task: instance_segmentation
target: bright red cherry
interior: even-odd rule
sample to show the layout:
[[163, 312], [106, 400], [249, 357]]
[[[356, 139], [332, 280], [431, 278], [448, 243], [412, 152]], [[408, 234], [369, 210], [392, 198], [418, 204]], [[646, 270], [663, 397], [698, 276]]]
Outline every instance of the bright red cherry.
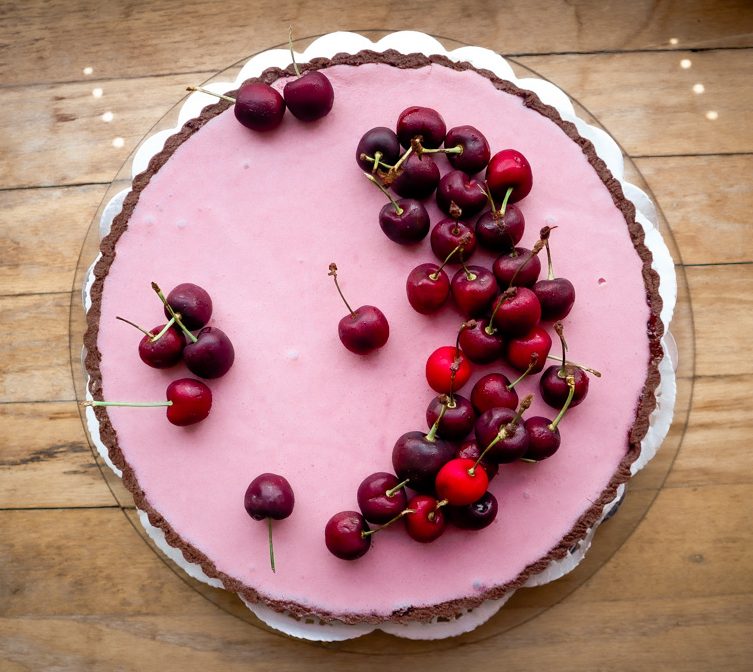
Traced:
[[400, 483], [395, 475], [387, 472], [377, 472], [366, 477], [361, 483], [357, 491], [357, 499], [360, 510], [367, 521], [377, 524], [385, 524], [401, 513], [406, 508], [407, 498], [404, 486], [406, 482]]
[[444, 465], [437, 475], [435, 487], [438, 497], [455, 506], [462, 506], [470, 504], [482, 497], [488, 486], [488, 478], [484, 469], [476, 464], [475, 460], [464, 458], [455, 458]]
[[284, 99], [279, 92], [266, 83], [259, 81], [245, 83], [237, 90], [235, 102], [234, 112], [237, 119], [242, 125], [255, 131], [266, 132], [276, 129], [282, 121], [286, 106]]
[[445, 140], [446, 132], [446, 125], [440, 114], [432, 108], [417, 106], [413, 106], [406, 109], [399, 115], [396, 127], [397, 135], [403, 147], [409, 148], [413, 138], [420, 136], [422, 146], [428, 148], [439, 148]]
[[[470, 377], [472, 369], [470, 364], [460, 348], [453, 346], [442, 346], [433, 352], [426, 361], [426, 377], [429, 384], [436, 392], [446, 394], [463, 387]], [[455, 369], [455, 373], [453, 377], [453, 369]]]
[[538, 360], [530, 372], [535, 373], [543, 369], [552, 344], [551, 337], [541, 326], [535, 326], [531, 331], [522, 336], [511, 338], [507, 343], [505, 357], [508, 363], [519, 371], [525, 370], [530, 364], [532, 355], [536, 353]]
[[344, 511], [336, 514], [330, 518], [325, 527], [325, 543], [329, 551], [338, 558], [345, 560], [354, 560], [364, 555], [369, 549], [371, 545], [371, 534], [367, 534], [369, 527], [365, 519], [360, 513], [353, 511]]
[[446, 520], [442, 510], [443, 506], [433, 497], [426, 495], [416, 495], [408, 501], [407, 507], [411, 512], [404, 516], [406, 530], [411, 538], [422, 543], [429, 543], [437, 539], [446, 530]]
[[509, 202], [513, 203], [521, 200], [529, 193], [532, 187], [532, 172], [529, 162], [523, 154], [513, 149], [507, 149], [499, 151], [490, 159], [486, 173], [486, 181], [491, 194], [496, 199], [501, 200], [505, 198], [508, 190], [512, 190], [508, 198]]

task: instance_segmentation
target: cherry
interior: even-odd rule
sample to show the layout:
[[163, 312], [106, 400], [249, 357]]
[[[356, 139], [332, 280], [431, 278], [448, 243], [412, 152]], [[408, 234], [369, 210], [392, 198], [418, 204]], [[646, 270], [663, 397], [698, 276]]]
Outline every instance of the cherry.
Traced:
[[197, 341], [186, 345], [183, 352], [183, 358], [189, 370], [196, 375], [208, 379], [218, 378], [226, 374], [234, 362], [234, 348], [230, 340], [224, 332], [216, 327], [205, 327], [198, 333]]
[[426, 414], [427, 423], [430, 427], [439, 420], [438, 431], [438, 435], [447, 440], [459, 440], [465, 438], [473, 428], [476, 419], [476, 415], [470, 401], [461, 395], [454, 394], [450, 396], [441, 395], [432, 399], [427, 407]]
[[366, 477], [358, 487], [357, 496], [358, 505], [365, 519], [371, 523], [384, 524], [388, 522], [406, 508], [407, 497], [404, 487], [408, 481], [399, 482], [395, 475], [387, 472], [377, 472]]
[[406, 290], [409, 303], [416, 311], [422, 314], [430, 314], [437, 311], [446, 301], [450, 292], [450, 283], [447, 274], [435, 263], [426, 263], [418, 266], [411, 271], [406, 281]]
[[478, 459], [479, 463], [485, 457], [497, 463], [509, 463], [515, 461], [524, 455], [528, 445], [528, 438], [524, 426], [520, 424], [521, 417], [530, 406], [532, 399], [532, 394], [522, 400], [517, 411], [506, 408], [494, 408], [485, 412], [478, 418], [475, 428], [476, 439], [479, 446], [485, 446]]
[[496, 302], [490, 320], [493, 326], [500, 330], [503, 335], [510, 336], [518, 336], [526, 334], [539, 323], [541, 316], [541, 307], [535, 292], [525, 287], [512, 287], [505, 291]]
[[492, 268], [494, 274], [501, 287], [516, 286], [531, 287], [538, 279], [541, 269], [541, 264], [534, 251], [519, 247], [515, 247], [510, 253], [499, 256], [493, 263]]
[[293, 510], [295, 501], [292, 489], [288, 481], [280, 475], [269, 473], [264, 473], [252, 480], [245, 493], [244, 500], [244, 506], [248, 514], [255, 520], [259, 521], [266, 518], [268, 522], [269, 548], [271, 569], [275, 573], [275, 563], [272, 536], [272, 520], [280, 520], [289, 517]]
[[445, 411], [443, 407], [439, 417], [432, 427], [428, 434], [417, 431], [408, 432], [399, 437], [394, 446], [392, 454], [392, 462], [394, 470], [400, 480], [408, 480], [410, 488], [419, 492], [432, 492], [436, 475], [443, 465], [454, 457], [455, 450], [452, 444], [436, 436], [442, 415]]
[[510, 339], [507, 343], [505, 357], [508, 363], [519, 371], [525, 370], [529, 365], [533, 355], [537, 354], [537, 361], [530, 373], [536, 373], [542, 370], [552, 344], [551, 338], [547, 332], [539, 326], [534, 326], [531, 331], [524, 335]]
[[213, 308], [211, 297], [204, 289], [192, 283], [182, 283], [173, 288], [166, 297], [167, 304], [164, 308], [165, 316], [171, 318], [173, 313], [177, 313], [185, 327], [191, 331], [200, 329], [206, 325], [211, 317]]
[[286, 106], [284, 99], [279, 92], [266, 83], [259, 81], [245, 83], [237, 90], [235, 102], [234, 111], [237, 120], [246, 127], [255, 131], [266, 132], [276, 129], [282, 122]]
[[397, 136], [391, 129], [384, 127], [375, 127], [366, 132], [359, 141], [356, 151], [356, 160], [360, 168], [367, 172], [374, 173], [381, 167], [389, 168], [392, 164], [396, 163], [400, 156], [400, 146]]
[[[588, 393], [590, 380], [585, 370], [566, 361], [567, 344], [565, 340], [562, 323], [556, 322], [553, 328], [560, 338], [562, 349], [562, 362], [559, 366], [555, 365], [547, 368], [540, 378], [539, 385], [542, 397], [546, 403], [554, 408], [560, 408], [569, 395], [569, 387], [567, 381], [568, 374], [573, 376], [575, 387], [574, 394], [570, 405], [574, 407], [581, 403]], [[588, 370], [599, 378], [601, 374], [593, 369]]]
[[567, 377], [568, 395], [557, 417], [552, 422], [540, 416], [531, 417], [525, 421], [525, 429], [529, 438], [529, 446], [522, 459], [532, 461], [538, 461], [548, 458], [558, 450], [561, 440], [558, 426], [568, 409], [572, 405], [575, 389], [575, 379], [570, 373]]
[[436, 190], [440, 180], [440, 171], [434, 160], [430, 156], [422, 157], [412, 152], [396, 172], [395, 176], [391, 183], [392, 188], [398, 195], [409, 198], [422, 199], [429, 197]]
[[482, 414], [486, 411], [492, 408], [503, 407], [515, 409], [518, 403], [518, 394], [511, 385], [509, 379], [501, 373], [490, 373], [479, 379], [474, 386], [471, 393], [471, 401], [474, 408], [478, 414]]
[[185, 340], [181, 332], [173, 326], [175, 320], [171, 320], [166, 324], [156, 326], [149, 332], [122, 317], [115, 318], [126, 323], [141, 331], [144, 335], [139, 343], [138, 350], [139, 356], [143, 362], [152, 367], [160, 369], [172, 367], [180, 361], [185, 344]]
[[504, 200], [498, 210], [491, 195], [485, 188], [484, 192], [489, 201], [490, 209], [482, 214], [476, 221], [475, 231], [480, 244], [486, 249], [495, 252], [508, 252], [512, 250], [522, 237], [525, 229], [525, 219], [520, 209], [515, 205], [508, 203], [509, 197], [512, 193], [512, 189], [508, 189]]
[[167, 407], [166, 413], [168, 421], [177, 426], [188, 426], [199, 422], [208, 417], [212, 404], [212, 396], [211, 389], [199, 380], [185, 378], [172, 381], [166, 389], [166, 402], [131, 402], [101, 401], [97, 400], [83, 402], [83, 406], [98, 407], [114, 406], [135, 407], [154, 407], [163, 406]]
[[492, 493], [486, 492], [475, 503], [460, 507], [447, 506], [447, 515], [451, 523], [457, 527], [462, 529], [473, 530], [479, 530], [484, 528], [491, 524], [496, 518], [498, 511], [498, 504], [497, 500]]
[[354, 311], [347, 302], [339, 286], [337, 278], [337, 266], [332, 262], [329, 266], [329, 275], [333, 277], [336, 288], [347, 308], [349, 313], [340, 320], [338, 326], [338, 334], [341, 341], [348, 350], [356, 354], [364, 355], [384, 346], [389, 336], [389, 325], [385, 316], [378, 308], [368, 305], [362, 306]]
[[476, 237], [472, 228], [467, 224], [452, 218], [446, 218], [438, 222], [431, 230], [430, 241], [432, 250], [439, 259], [446, 259], [453, 250], [462, 244], [462, 248], [459, 255], [460, 261], [469, 260], [476, 248]]
[[501, 335], [497, 329], [490, 325], [487, 319], [480, 319], [467, 321], [463, 326], [459, 335], [459, 344], [468, 359], [473, 363], [486, 364], [502, 357], [504, 345]]
[[548, 274], [547, 279], [537, 281], [533, 286], [533, 290], [539, 299], [542, 309], [542, 320], [561, 320], [569, 314], [575, 302], [575, 289], [572, 283], [564, 278], [556, 278], [554, 275], [548, 234], [552, 227], [547, 227], [541, 231], [546, 250], [548, 266]]
[[438, 184], [436, 197], [438, 206], [444, 212], [451, 215], [451, 203], [456, 204], [460, 210], [458, 217], [468, 218], [480, 212], [486, 203], [486, 197], [482, 183], [470, 177], [461, 170], [455, 170], [447, 173], [441, 178]]
[[478, 463], [486, 472], [489, 482], [498, 474], [499, 467], [496, 463], [483, 459], [479, 460], [482, 452], [478, 446], [478, 443], [472, 439], [464, 442], [456, 452], [456, 457], [472, 459], [474, 462], [478, 461]]
[[364, 555], [369, 549], [371, 545], [371, 535], [367, 533], [370, 529], [365, 519], [360, 513], [353, 511], [343, 511], [331, 516], [325, 527], [325, 543], [329, 551], [338, 558], [345, 560], [354, 560]]
[[406, 530], [411, 538], [422, 543], [429, 543], [437, 539], [444, 532], [447, 523], [442, 508], [447, 502], [439, 502], [433, 497], [426, 495], [416, 495], [408, 501], [408, 507], [411, 512], [404, 517]]
[[430, 225], [429, 215], [422, 203], [413, 199], [403, 199], [395, 200], [378, 180], [368, 173], [364, 173], [368, 179], [380, 189], [388, 198], [390, 202], [382, 207], [378, 218], [381, 229], [391, 241], [404, 245], [411, 245], [423, 240], [429, 231]]
[[513, 188], [508, 200], [513, 203], [521, 200], [529, 193], [532, 187], [532, 173], [530, 165], [525, 157], [515, 149], [504, 149], [492, 156], [487, 167], [486, 176], [486, 181], [491, 194], [494, 198], [503, 199], [509, 188]]
[[493, 274], [487, 268], [480, 266], [464, 266], [455, 273], [450, 284], [452, 296], [460, 312], [467, 317], [473, 317], [481, 315], [488, 309], [498, 292], [498, 287]]
[[295, 117], [303, 121], [315, 121], [327, 115], [333, 107], [334, 93], [330, 80], [321, 72], [316, 70], [310, 70], [302, 76], [295, 60], [292, 41], [292, 27], [289, 32], [289, 46], [292, 62], [297, 78], [286, 83], [283, 89], [283, 96], [288, 108]]
[[440, 114], [435, 109], [418, 106], [413, 106], [406, 109], [399, 115], [396, 127], [397, 135], [403, 147], [409, 148], [413, 138], [420, 136], [422, 145], [427, 148], [439, 148], [445, 140], [446, 132], [446, 125]]
[[438, 472], [435, 483], [435, 487], [438, 497], [447, 501], [450, 505], [461, 506], [471, 504], [481, 498], [488, 487], [488, 477], [485, 470], [477, 465], [476, 461], [468, 458], [456, 458], [446, 463]]
[[442, 346], [436, 350], [428, 357], [426, 365], [426, 378], [431, 388], [440, 393], [449, 393], [464, 386], [470, 377], [472, 370], [470, 364], [458, 346]]
[[[469, 125], [462, 125], [453, 128], [448, 131], [444, 141], [448, 160], [454, 168], [461, 170], [470, 175], [478, 173], [487, 166], [490, 156], [490, 150], [488, 142], [484, 135], [474, 127]], [[459, 147], [463, 150], [456, 153], [448, 150]]]

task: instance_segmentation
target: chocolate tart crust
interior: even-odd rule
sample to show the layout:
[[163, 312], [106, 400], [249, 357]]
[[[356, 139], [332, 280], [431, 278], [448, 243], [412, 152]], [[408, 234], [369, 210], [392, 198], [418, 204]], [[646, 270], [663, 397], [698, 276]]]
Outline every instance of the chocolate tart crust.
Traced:
[[[164, 532], [167, 543], [181, 551], [187, 561], [200, 565], [206, 575], [220, 580], [226, 589], [235, 592], [249, 602], [263, 604], [297, 618], [313, 616], [325, 622], [340, 622], [344, 624], [428, 621], [436, 617], [448, 618], [491, 599], [498, 599], [524, 584], [528, 578], [545, 570], [551, 562], [563, 558], [600, 518], [605, 505], [614, 499], [618, 487], [630, 478], [630, 467], [640, 454], [640, 442], [648, 431], [649, 417], [656, 405], [655, 392], [660, 381], [658, 367], [662, 357], [661, 338], [665, 330], [660, 318], [662, 302], [658, 292], [659, 276], [651, 267], [652, 255], [644, 243], [643, 228], [635, 221], [635, 207], [624, 196], [621, 186], [598, 156], [591, 142], [579, 135], [573, 123], [563, 120], [556, 109], [543, 103], [535, 93], [521, 89], [489, 71], [475, 68], [467, 62], [456, 63], [440, 55], [403, 54], [389, 49], [384, 52], [362, 51], [356, 54], [339, 54], [330, 59], [318, 58], [299, 66], [302, 71], [323, 69], [333, 65], [384, 64], [403, 69], [413, 69], [436, 65], [460, 71], [473, 70], [487, 79], [499, 90], [520, 97], [525, 106], [548, 118], [581, 148], [587, 159], [612, 196], [613, 202], [623, 215], [634, 247], [643, 263], [642, 272], [650, 314], [647, 326], [649, 349], [645, 382], [637, 405], [635, 420], [627, 436], [626, 453], [609, 483], [600, 496], [553, 549], [538, 561], [529, 565], [512, 581], [486, 589], [483, 593], [430, 606], [401, 609], [386, 616], [372, 613], [334, 613], [291, 602], [274, 600], [217, 569], [211, 559], [180, 537], [165, 518], [153, 508], [119, 446], [117, 436], [104, 407], [94, 407], [102, 439], [111, 460], [123, 473], [123, 482], [133, 496], [135, 505], [147, 514], [150, 523]], [[226, 110], [230, 104], [223, 100], [204, 108], [200, 116], [187, 121], [179, 132], [168, 138], [162, 151], [152, 158], [146, 170], [134, 178], [131, 190], [125, 198], [121, 213], [115, 217], [110, 233], [101, 241], [101, 256], [94, 268], [94, 281], [91, 291], [92, 306], [87, 314], [87, 330], [84, 337], [86, 371], [90, 377], [89, 389], [95, 399], [103, 400], [103, 387], [100, 369], [101, 354], [97, 344], [104, 282], [116, 254], [116, 243], [125, 230], [140, 194], [177, 148], [211, 119]], [[280, 78], [295, 75], [292, 64], [287, 69], [271, 68], [252, 80], [271, 83]]]

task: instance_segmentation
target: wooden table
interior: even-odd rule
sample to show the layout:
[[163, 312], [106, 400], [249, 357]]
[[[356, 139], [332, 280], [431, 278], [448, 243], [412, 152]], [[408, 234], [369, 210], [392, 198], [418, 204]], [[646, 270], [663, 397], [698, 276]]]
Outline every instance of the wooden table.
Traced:
[[[753, 576], [751, 508], [753, 493], [753, 358], [749, 357], [753, 302], [753, 123], [753, 8], [749, 1], [641, 2], [486, 2], [482, 0], [350, 3], [255, 0], [101, 3], [72, 0], [68, 2], [0, 2], [0, 144], [3, 160], [0, 169], [0, 301], [3, 329], [0, 351], [0, 664], [1, 670], [295, 670], [396, 669], [400, 664], [429, 669], [530, 670], [743, 670], [753, 656]], [[231, 596], [203, 597], [146, 546], [132, 524], [133, 511], [119, 505], [92, 456], [76, 406], [69, 359], [69, 307], [79, 248], [109, 183], [138, 141], [182, 95], [187, 82], [199, 82], [248, 54], [284, 40], [291, 22], [300, 36], [340, 30], [413, 28], [495, 49], [557, 83], [590, 110], [620, 142], [648, 181], [677, 241], [695, 318], [695, 363], [687, 434], [664, 482], [642, 484], [653, 503], [619, 550], [567, 597], [528, 622], [469, 645], [467, 639], [419, 647], [377, 634], [350, 646], [324, 647], [287, 640], [243, 621]]]

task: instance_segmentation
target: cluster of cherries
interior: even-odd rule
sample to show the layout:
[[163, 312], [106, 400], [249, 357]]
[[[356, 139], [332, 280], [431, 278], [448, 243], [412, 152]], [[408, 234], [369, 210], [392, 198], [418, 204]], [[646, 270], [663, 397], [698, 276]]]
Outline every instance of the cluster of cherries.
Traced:
[[[600, 375], [597, 371], [567, 361], [563, 323], [573, 306], [576, 294], [571, 281], [554, 276], [549, 240], [553, 227], [544, 227], [532, 250], [517, 246], [524, 233], [525, 219], [517, 203], [529, 193], [533, 184], [531, 167], [522, 153], [509, 148], [492, 155], [485, 136], [472, 126], [459, 126], [447, 132], [443, 118], [433, 108], [409, 107], [399, 117], [395, 131], [381, 126], [363, 135], [356, 150], [357, 163], [390, 200], [379, 213], [380, 228], [391, 240], [402, 245], [414, 245], [430, 234], [431, 249], [441, 263], [423, 263], [412, 270], [406, 281], [407, 300], [417, 312], [428, 315], [437, 311], [451, 298], [464, 319], [454, 345], [439, 347], [426, 362], [426, 380], [437, 393], [425, 412], [430, 431], [408, 431], [397, 440], [392, 453], [393, 473], [379, 472], [366, 477], [357, 490], [358, 511], [337, 512], [325, 526], [326, 547], [338, 558], [352, 560], [369, 551], [372, 534], [402, 519], [409, 536], [422, 543], [436, 540], [450, 522], [461, 528], [477, 530], [488, 526], [497, 516], [497, 501], [487, 487], [501, 465], [518, 461], [537, 462], [553, 455], [561, 444], [559, 425], [568, 409], [581, 403], [587, 394], [590, 374]], [[353, 310], [348, 306], [350, 313], [340, 321], [339, 338], [348, 349], [362, 355], [385, 344], [390, 328], [382, 312], [372, 305]], [[528, 374], [542, 372], [553, 342], [541, 322], [552, 322], [562, 344], [562, 362], [545, 369], [538, 383], [543, 401], [559, 411], [555, 418], [522, 417], [532, 403], [532, 394], [520, 400], [515, 388]], [[469, 399], [456, 393], [471, 377], [473, 364], [488, 364], [503, 359], [522, 374], [513, 382], [501, 373], [489, 373], [476, 381]], [[432, 226], [423, 200], [436, 192], [437, 206], [449, 216]], [[466, 264], [479, 246], [498, 255], [490, 267]], [[442, 176], [431, 154], [444, 152], [454, 169]], [[548, 277], [540, 280], [541, 264], [537, 256], [544, 248], [548, 256]], [[450, 280], [444, 268], [455, 261], [462, 265]], [[473, 177], [486, 168], [485, 180]], [[335, 265], [329, 267], [337, 285]]]
[[[193, 374], [205, 379], [221, 378], [232, 367], [235, 355], [232, 343], [224, 331], [214, 326], [206, 326], [211, 317], [213, 308], [211, 297], [206, 290], [192, 283], [183, 283], [176, 286], [166, 297], [156, 283], [152, 283], [152, 287], [162, 302], [167, 323], [158, 325], [149, 331], [122, 317], [116, 318], [133, 326], [144, 334], [138, 346], [138, 353], [142, 361], [153, 368], [164, 369], [174, 366], [182, 361]], [[175, 425], [186, 426], [200, 422], [208, 416], [212, 405], [212, 390], [202, 381], [191, 378], [181, 378], [170, 383], [166, 390], [166, 402], [132, 402], [98, 401], [85, 402], [90, 406], [136, 406], [140, 407], [167, 406], [167, 420]]]

